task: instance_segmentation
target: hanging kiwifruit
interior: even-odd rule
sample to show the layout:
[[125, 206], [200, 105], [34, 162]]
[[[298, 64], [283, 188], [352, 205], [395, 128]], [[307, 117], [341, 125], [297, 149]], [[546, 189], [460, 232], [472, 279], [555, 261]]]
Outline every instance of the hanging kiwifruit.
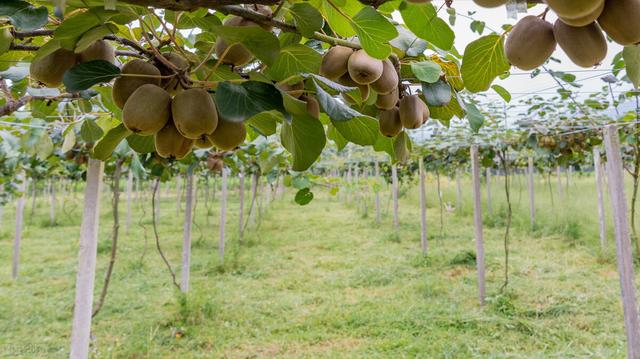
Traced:
[[394, 66], [391, 61], [387, 59], [383, 61], [383, 71], [381, 77], [370, 85], [372, 89], [376, 91], [379, 94], [387, 94], [393, 91], [398, 86], [399, 78], [398, 74]]
[[285, 92], [291, 96], [296, 98], [300, 98], [300, 96], [302, 96], [304, 92], [304, 83], [303, 81], [299, 81], [291, 84], [282, 83], [284, 84], [278, 84], [277, 86], [281, 91]]
[[111, 63], [115, 63], [115, 48], [105, 40], [97, 40], [83, 51], [79, 53], [79, 58], [80, 62], [85, 62], [97, 60], [103, 60]]
[[330, 48], [323, 57], [320, 69], [320, 75], [335, 81], [348, 72], [348, 62], [349, 58], [353, 53], [353, 49], [339, 45]]
[[243, 122], [233, 122], [221, 118], [219, 119], [217, 128], [212, 134], [208, 136], [216, 148], [222, 151], [229, 151], [234, 149], [244, 142], [247, 133], [246, 128]]
[[[226, 41], [221, 37], [216, 38], [215, 50], [217, 58], [222, 58], [224, 54], [223, 63], [235, 66], [242, 66], [250, 62], [253, 58], [252, 54], [243, 44], [235, 44], [230, 47]], [[237, 16], [232, 16], [224, 21], [224, 26], [257, 26], [256, 24], [241, 17]]]
[[124, 76], [125, 74], [155, 76], [154, 77], [122, 76], [116, 79], [114, 83], [112, 93], [114, 102], [119, 108], [123, 108], [130, 95], [139, 87], [146, 84], [160, 85], [160, 71], [154, 66], [142, 60], [135, 59], [128, 62], [122, 67], [121, 72]]
[[482, 7], [491, 8], [498, 7], [506, 4], [507, 0], [473, 0], [476, 4]]
[[320, 107], [319, 103], [316, 98], [310, 95], [306, 96], [305, 95], [303, 99], [306, 103], [306, 109], [308, 114], [312, 117], [316, 119], [319, 119], [320, 113]]
[[206, 90], [199, 88], [192, 88], [178, 93], [173, 99], [171, 107], [172, 114], [175, 125], [178, 130], [184, 137], [192, 139], [197, 139], [205, 135], [213, 133], [218, 123], [218, 116], [216, 106], [211, 96]]
[[[190, 65], [189, 61], [182, 56], [177, 53], [171, 52], [172, 53], [166, 52], [162, 53], [163, 57], [173, 64], [177, 68], [179, 72], [183, 72], [187, 71]], [[174, 95], [183, 90], [178, 78], [176, 76], [168, 78], [161, 78], [161, 87], [162, 87], [170, 93], [168, 94]], [[166, 76], [172, 75], [175, 73], [173, 69], [171, 69], [160, 61], [156, 59], [154, 64], [160, 71], [161, 75]]]
[[122, 114], [122, 120], [125, 126], [134, 133], [144, 136], [155, 134], [165, 126], [171, 114], [171, 97], [165, 90], [158, 86], [150, 84], [145, 84], [134, 91], [125, 104]]
[[371, 84], [380, 78], [382, 74], [384, 66], [382, 61], [371, 57], [363, 50], [357, 50], [349, 57], [348, 64], [348, 72], [351, 78], [357, 83], [363, 85]]
[[603, 1], [600, 6], [593, 10], [594, 11], [583, 16], [574, 18], [569, 18], [558, 16], [562, 21], [569, 25], [577, 27], [584, 26], [588, 25], [597, 20], [601, 14], [604, 8], [605, 2]]
[[597, 65], [606, 57], [607, 51], [607, 43], [604, 35], [598, 24], [594, 22], [587, 26], [581, 27], [575, 27], [565, 24], [562, 20], [557, 20], [554, 25], [554, 35], [557, 42], [567, 55], [576, 65], [588, 68]]
[[182, 159], [189, 154], [193, 146], [194, 141], [184, 137], [179, 133], [171, 119], [169, 119], [164, 127], [159, 132], [155, 134], [155, 148], [158, 155], [164, 158]]
[[605, 0], [545, 0], [546, 4], [561, 18], [572, 19], [580, 18], [592, 13], [602, 5]]
[[507, 58], [511, 64], [523, 70], [532, 70], [545, 63], [553, 53], [556, 47], [556, 42], [553, 33], [553, 25], [543, 19], [536, 16], [531, 15], [523, 18], [511, 29], [505, 44], [505, 53]]
[[2, 55], [9, 51], [10, 48], [13, 41], [13, 36], [9, 28], [10, 27], [2, 27], [4, 28], [0, 28], [0, 55]]
[[77, 60], [76, 54], [72, 51], [64, 49], [58, 49], [52, 53], [32, 62], [30, 66], [30, 73], [31, 77], [49, 87], [57, 87], [62, 84], [64, 73], [76, 64]]
[[397, 104], [399, 100], [399, 92], [397, 86], [394, 90], [387, 94], [378, 94], [375, 105], [378, 109], [387, 110], [394, 108]]
[[405, 96], [400, 99], [399, 112], [400, 120], [404, 128], [411, 129], [416, 129], [422, 126], [423, 123], [428, 119], [430, 114], [427, 105], [420, 99], [418, 95], [408, 95], [410, 96]]
[[[370, 90], [368, 85], [362, 85], [357, 83], [352, 79], [348, 73], [346, 73], [336, 81], [344, 86], [353, 87], [357, 87], [360, 91], [360, 97], [363, 103], [368, 99], [370, 94]], [[343, 97], [348, 97], [352, 99], [354, 104], [358, 102], [350, 95], [346, 93], [343, 93]]]
[[598, 19], [598, 22], [604, 31], [616, 42], [622, 45], [632, 45], [640, 42], [640, 26], [638, 26], [638, 20], [640, 17], [640, 0], [616, 0], [614, 1], [606, 1], [604, 10]]
[[402, 130], [403, 126], [400, 117], [398, 108], [395, 107], [389, 110], [381, 111], [379, 115], [379, 128], [381, 133], [385, 136], [390, 137], [394, 137], [399, 134]]
[[210, 136], [203, 136], [193, 141], [194, 142], [194, 146], [200, 149], [206, 149], [210, 148], [214, 146], [213, 143], [209, 137]]

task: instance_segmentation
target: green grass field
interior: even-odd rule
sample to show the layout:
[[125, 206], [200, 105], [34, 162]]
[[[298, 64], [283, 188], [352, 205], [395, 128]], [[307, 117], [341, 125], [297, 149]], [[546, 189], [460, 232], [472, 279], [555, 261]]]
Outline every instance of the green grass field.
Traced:
[[[315, 200], [305, 208], [292, 203], [292, 191], [266, 208], [259, 228], [249, 226], [245, 245], [238, 245], [237, 226], [238, 191], [233, 189], [229, 207], [227, 257], [223, 264], [218, 257], [218, 202], [213, 203], [208, 225], [200, 192], [193, 234], [191, 292], [185, 297], [178, 293], [154, 246], [149, 195], [135, 202], [131, 230], [125, 234], [125, 196], [121, 204], [121, 236], [117, 262], [106, 304], [93, 323], [93, 353], [95, 357], [134, 358], [263, 358], [411, 357], [430, 358], [624, 358], [626, 349], [611, 227], [606, 253], [601, 253], [598, 236], [596, 196], [592, 177], [575, 177], [567, 195], [559, 196], [552, 181], [553, 206], [548, 185], [540, 176], [536, 182], [538, 225], [530, 229], [525, 178], [513, 180], [514, 221], [511, 242], [510, 282], [506, 291], [501, 292], [504, 268], [503, 232], [506, 208], [500, 177], [493, 177], [493, 216], [484, 216], [487, 259], [488, 303], [483, 307], [478, 306], [469, 181], [464, 181], [464, 207], [444, 214], [442, 233], [433, 177], [428, 180], [429, 257], [421, 256], [418, 187], [403, 187], [400, 203], [401, 230], [393, 231], [387, 189], [383, 194], [383, 222], [376, 225], [371, 191], [366, 213], [363, 209], [361, 190], [353, 193], [351, 202], [317, 191]], [[39, 199], [35, 217], [29, 219], [30, 201], [27, 205], [19, 280], [10, 280], [14, 206], [6, 208], [0, 232], [0, 358], [63, 358], [68, 356], [82, 202], [69, 196], [58, 213], [58, 225], [49, 227], [49, 208], [45, 198]], [[180, 265], [183, 214], [176, 215], [175, 192], [168, 198], [163, 185], [159, 230], [163, 247], [175, 269]], [[110, 251], [111, 214], [109, 193], [103, 196], [96, 293], [100, 290]], [[443, 181], [444, 201], [455, 204], [455, 182]]]

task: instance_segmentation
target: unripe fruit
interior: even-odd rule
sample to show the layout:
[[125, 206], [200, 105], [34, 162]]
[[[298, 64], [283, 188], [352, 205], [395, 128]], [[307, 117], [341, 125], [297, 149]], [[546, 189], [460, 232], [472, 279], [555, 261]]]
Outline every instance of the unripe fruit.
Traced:
[[392, 92], [394, 88], [397, 88], [399, 80], [399, 77], [397, 72], [391, 61], [387, 60], [383, 60], [383, 71], [381, 77], [370, 85], [373, 90], [380, 94], [386, 94]]
[[0, 29], [0, 55], [2, 55], [6, 53], [10, 48], [13, 41], [13, 36], [8, 26]]
[[600, 63], [606, 57], [607, 51], [607, 43], [603, 33], [599, 26], [595, 22], [585, 27], [573, 27], [566, 24], [558, 19], [554, 25], [554, 36], [560, 46], [571, 60], [578, 66], [587, 67], [592, 67]]
[[617, 0], [615, 1], [606, 1], [604, 10], [598, 19], [598, 22], [604, 31], [616, 42], [622, 45], [632, 45], [640, 42], [640, 26], [638, 26], [638, 19], [640, 19], [640, 0]]
[[79, 58], [80, 62], [87, 62], [97, 60], [103, 60], [111, 63], [115, 63], [115, 48], [105, 40], [97, 40], [91, 45], [83, 51], [79, 53]]
[[395, 107], [389, 110], [381, 111], [379, 115], [379, 128], [381, 133], [385, 136], [390, 137], [394, 137], [399, 134], [402, 130], [403, 125], [400, 119], [399, 113], [399, 109]]
[[367, 85], [377, 80], [381, 77], [383, 70], [383, 65], [382, 61], [371, 57], [363, 50], [358, 50], [349, 57], [348, 64], [348, 72], [352, 80], [361, 85]]
[[338, 45], [329, 49], [323, 57], [320, 69], [320, 75], [335, 81], [348, 72], [348, 64], [349, 58], [353, 53], [353, 49]]
[[556, 47], [556, 42], [553, 33], [553, 26], [548, 22], [536, 16], [529, 15], [523, 18], [513, 27], [509, 34], [505, 44], [505, 54], [511, 64], [523, 70], [532, 70], [543, 64], [552, 54]]
[[418, 95], [411, 95], [409, 96], [405, 96], [400, 100], [399, 113], [400, 120], [404, 128], [411, 129], [416, 129], [422, 126], [422, 124], [428, 120], [430, 113], [426, 104], [420, 99]]
[[144, 136], [155, 134], [165, 126], [171, 115], [171, 97], [165, 90], [155, 85], [149, 84], [145, 84], [134, 91], [125, 104], [122, 114], [122, 119], [125, 126], [134, 133]]
[[186, 138], [181, 135], [176, 128], [172, 120], [169, 120], [163, 128], [156, 134], [154, 139], [156, 151], [160, 157], [167, 158], [181, 159], [189, 154], [193, 146], [194, 141]]
[[48, 87], [59, 87], [62, 83], [63, 77], [65, 72], [76, 64], [77, 60], [76, 54], [72, 51], [64, 49], [58, 49], [52, 53], [32, 62], [30, 66], [30, 73], [31, 77], [38, 81], [43, 83]]
[[388, 94], [378, 94], [376, 101], [376, 107], [383, 110], [389, 110], [395, 107], [399, 100], [399, 92], [397, 86], [393, 91]]
[[142, 60], [135, 59], [128, 62], [121, 68], [121, 73], [125, 74], [155, 76], [155, 77], [122, 76], [116, 79], [114, 83], [112, 93], [114, 102], [119, 108], [123, 108], [130, 95], [139, 87], [146, 84], [152, 84], [160, 87], [160, 71], [154, 66]]
[[233, 122], [222, 119], [221, 118], [216, 129], [212, 134], [208, 136], [216, 148], [222, 151], [229, 151], [234, 149], [244, 142], [246, 135], [246, 128], [243, 122]]
[[205, 90], [198, 88], [193, 88], [178, 93], [173, 99], [171, 107], [172, 114], [175, 126], [184, 137], [195, 140], [203, 136], [213, 133], [218, 123], [218, 116], [215, 103], [209, 93]]
[[307, 96], [303, 99], [306, 101], [306, 109], [308, 114], [312, 117], [316, 119], [319, 119], [320, 115], [320, 106], [318, 102], [315, 97], [311, 96]]

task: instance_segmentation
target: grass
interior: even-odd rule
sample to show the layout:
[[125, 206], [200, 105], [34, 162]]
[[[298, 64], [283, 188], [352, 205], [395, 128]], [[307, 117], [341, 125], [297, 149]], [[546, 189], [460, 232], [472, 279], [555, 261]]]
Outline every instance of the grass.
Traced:
[[[386, 191], [382, 194], [383, 222], [376, 224], [372, 192], [367, 215], [363, 215], [362, 195], [348, 203], [319, 191], [314, 202], [303, 208], [293, 203], [291, 193], [269, 205], [259, 229], [250, 225], [244, 246], [237, 245], [237, 192], [229, 200], [227, 256], [223, 264], [217, 256], [218, 226], [217, 202], [212, 208], [208, 226], [200, 192], [193, 237], [191, 292], [185, 296], [175, 290], [153, 244], [149, 196], [135, 202], [130, 233], [124, 233], [125, 202], [122, 206], [122, 230], [117, 263], [106, 303], [93, 325], [93, 356], [123, 358], [202, 358], [225, 357], [334, 358], [338, 357], [505, 358], [624, 358], [626, 348], [612, 238], [606, 251], [601, 254], [598, 236], [596, 199], [592, 177], [575, 178], [567, 196], [557, 197], [552, 208], [546, 183], [537, 183], [537, 224], [530, 228], [525, 179], [514, 180], [512, 197], [514, 207], [509, 288], [501, 293], [504, 267], [503, 235], [506, 207], [499, 176], [493, 180], [493, 216], [485, 216], [485, 228], [488, 292], [487, 304], [481, 308], [477, 302], [475, 258], [469, 184], [465, 181], [463, 207], [445, 214], [442, 235], [434, 179], [428, 178], [428, 206], [429, 256], [420, 255], [420, 225], [417, 187], [406, 187], [400, 203], [400, 229], [393, 232]], [[63, 358], [68, 356], [81, 208], [81, 200], [69, 197], [64, 201], [68, 215], [58, 210], [58, 225], [48, 226], [48, 202], [39, 199], [35, 217], [30, 222], [28, 201], [19, 280], [10, 280], [13, 207], [6, 209], [0, 232], [0, 358]], [[164, 250], [175, 269], [180, 267], [182, 222], [176, 213], [175, 194], [168, 198], [163, 185], [159, 229]], [[103, 196], [96, 291], [100, 289], [110, 250], [111, 219], [108, 194]], [[455, 204], [455, 182], [441, 181], [444, 201]]]

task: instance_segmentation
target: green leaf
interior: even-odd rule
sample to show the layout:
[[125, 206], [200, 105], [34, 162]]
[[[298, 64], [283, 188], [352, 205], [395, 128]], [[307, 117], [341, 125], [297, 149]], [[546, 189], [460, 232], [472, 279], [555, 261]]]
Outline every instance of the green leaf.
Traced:
[[394, 25], [390, 23], [388, 19], [376, 11], [373, 7], [366, 6], [352, 18], [351, 25], [357, 34], [361, 45], [366, 52], [371, 56], [378, 59], [386, 59], [391, 53], [392, 49], [388, 42], [399, 35]]
[[507, 101], [507, 103], [511, 101], [511, 96], [510, 92], [503, 87], [499, 85], [496, 84], [491, 87], [491, 88], [503, 98], [506, 103]]
[[79, 53], [85, 50], [90, 46], [96, 41], [106, 36], [117, 32], [118, 30], [117, 26], [110, 24], [107, 24], [93, 28], [82, 35], [76, 44], [75, 53]]
[[300, 44], [293, 44], [282, 48], [278, 57], [278, 58], [272, 66], [267, 69], [267, 73], [273, 80], [280, 81], [297, 74], [302, 73], [319, 73], [322, 57], [319, 53], [307, 46]]
[[432, 61], [425, 61], [421, 62], [415, 62], [411, 63], [411, 69], [414, 74], [420, 81], [428, 83], [433, 83], [437, 82], [440, 78], [442, 71], [442, 69], [440, 65]]
[[[340, 4], [336, 1], [333, 1], [340, 10], [335, 9], [328, 0], [322, 0], [322, 10], [331, 29], [337, 34], [342, 37], [351, 37], [356, 34], [351, 24], [351, 17], [357, 13], [364, 6], [355, 0], [348, 0], [344, 1], [344, 5]], [[343, 14], [347, 15], [346, 18]]]
[[53, 152], [53, 143], [47, 132], [44, 132], [37, 142], [35, 148], [35, 153], [37, 157], [41, 160], [46, 160]]
[[48, 12], [46, 6], [41, 6], [37, 8], [25, 1], [15, 0], [3, 0], [0, 4], [0, 17], [8, 17], [13, 25], [18, 29], [27, 30], [37, 29], [42, 27], [48, 23]]
[[293, 158], [292, 170], [296, 171], [305, 171], [315, 162], [322, 152], [326, 143], [326, 137], [322, 123], [310, 116], [294, 116], [290, 125], [284, 121], [281, 131], [281, 141], [283, 145], [291, 154]]
[[247, 26], [243, 27], [235, 26], [224, 26], [213, 26], [214, 32], [225, 40], [229, 45], [234, 44], [242, 44], [255, 56], [268, 66], [272, 66], [277, 59], [280, 49], [278, 38], [272, 33], [265, 30], [258, 26]]
[[332, 121], [333, 125], [342, 136], [349, 141], [362, 146], [374, 145], [376, 142], [379, 135], [379, 128], [378, 121], [371, 117], [363, 115], [359, 117], [355, 117], [348, 121]]
[[309, 188], [303, 188], [296, 193], [295, 198], [295, 202], [300, 205], [303, 206], [308, 204], [313, 200], [314, 196], [313, 192], [311, 192]]
[[484, 121], [484, 116], [479, 110], [473, 103], [467, 103], [465, 107], [467, 114], [467, 118], [472, 129], [476, 134], [483, 125]]
[[69, 129], [64, 136], [63, 145], [62, 143], [61, 151], [63, 154], [69, 151], [73, 148], [76, 143], [76, 136], [72, 125], [68, 126], [68, 130]]
[[318, 83], [314, 81], [315, 86], [316, 90], [317, 99], [319, 103], [322, 110], [330, 117], [332, 121], [347, 121], [351, 119], [357, 117], [364, 115], [341, 102], [338, 101], [326, 92]]
[[93, 151], [93, 156], [97, 159], [104, 161], [108, 159], [112, 154], [116, 148], [125, 138], [132, 133], [122, 123], [108, 131], [104, 137], [94, 146]]
[[636, 45], [632, 45], [628, 46], [625, 46], [623, 50], [623, 56], [625, 63], [627, 75], [629, 79], [636, 89], [638, 89], [640, 82], [640, 46]]
[[243, 121], [255, 115], [264, 111], [277, 110], [287, 116], [286, 112], [284, 109], [282, 96], [274, 85], [256, 81], [247, 81], [240, 84], [234, 84], [227, 82], [220, 83], [216, 91], [215, 99], [219, 113], [222, 117], [230, 121]]
[[429, 106], [431, 118], [439, 120], [443, 124], [448, 126], [449, 121], [455, 116], [461, 119], [463, 119], [465, 115], [465, 111], [461, 106], [455, 93], [452, 91], [451, 99], [447, 105], [441, 106]]
[[406, 132], [407, 131], [402, 131], [399, 135], [395, 137], [393, 143], [394, 155], [394, 159], [398, 162], [404, 163], [409, 159], [411, 151], [411, 142], [409, 137]]
[[90, 143], [94, 143], [102, 137], [104, 133], [102, 129], [97, 125], [95, 120], [91, 119], [85, 119], [82, 124], [80, 132], [82, 138], [85, 142]]
[[291, 14], [295, 20], [296, 27], [304, 37], [311, 38], [315, 32], [321, 30], [323, 23], [323, 18], [319, 11], [308, 3], [295, 3], [290, 9]]
[[255, 115], [245, 121], [245, 124], [252, 127], [264, 136], [269, 136], [275, 134], [277, 127], [277, 123], [284, 121], [284, 118], [281, 112], [274, 110], [269, 111], [265, 111]]
[[422, 87], [423, 95], [426, 101], [429, 106], [445, 106], [451, 101], [452, 97], [452, 92], [451, 87], [446, 81], [440, 80], [432, 84], [428, 83], [422, 83]]
[[472, 42], [466, 47], [461, 68], [461, 72], [462, 78], [467, 89], [472, 92], [479, 92], [488, 90], [491, 84], [496, 77], [509, 70], [510, 66], [504, 52], [504, 38], [499, 35], [487, 35]]
[[96, 60], [78, 64], [66, 71], [63, 78], [63, 82], [69, 92], [75, 92], [85, 90], [96, 84], [107, 82], [120, 75], [120, 69], [116, 66], [107, 61], [101, 60]]
[[155, 141], [154, 136], [141, 136], [136, 134], [132, 134], [125, 138], [129, 146], [136, 152], [140, 154], [150, 153], [155, 152]]
[[327, 138], [331, 140], [335, 143], [338, 150], [338, 151], [342, 151], [346, 146], [348, 142], [337, 130], [333, 124], [329, 124], [327, 130]]
[[417, 36], [431, 43], [435, 46], [445, 51], [450, 50], [453, 46], [455, 35], [453, 31], [445, 21], [437, 16], [436, 8], [430, 3], [416, 4], [404, 1], [400, 6], [400, 12], [406, 26]]

